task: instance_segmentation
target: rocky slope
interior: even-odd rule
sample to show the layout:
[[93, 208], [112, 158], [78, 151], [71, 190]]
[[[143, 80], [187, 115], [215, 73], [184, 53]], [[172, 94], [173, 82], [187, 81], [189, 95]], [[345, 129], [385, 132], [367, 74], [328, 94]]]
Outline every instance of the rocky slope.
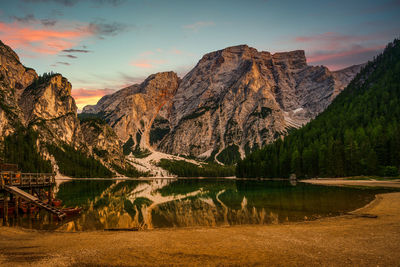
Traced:
[[122, 149], [122, 145], [118, 137], [110, 126], [101, 120], [88, 119], [86, 120], [81, 120], [81, 128], [86, 144], [91, 148], [93, 153], [98, 157], [104, 161], [113, 165], [124, 166], [125, 158]]
[[[174, 75], [162, 78], [158, 84], [150, 89], [144, 89], [150, 78], [156, 79], [160, 74], [150, 77], [141, 85], [134, 85], [102, 98], [97, 105], [84, 108], [83, 112], [102, 113], [124, 143], [131, 135], [142, 148], [157, 149], [167, 153], [189, 155], [206, 158], [211, 158], [227, 163], [232, 162], [255, 148], [268, 143], [286, 133], [288, 129], [300, 127], [325, 109], [339, 92], [344, 88], [360, 69], [362, 66], [353, 66], [343, 70], [334, 72], [323, 66], [307, 66], [305, 54], [301, 50], [282, 53], [261, 52], [245, 45], [241, 45], [206, 54], [190, 72], [181, 81]], [[154, 92], [159, 92], [166, 81], [170, 82], [167, 90], [168, 97], [158, 97], [154, 102]], [[139, 139], [134, 136], [138, 133], [146, 138]]]
[[122, 141], [125, 142], [132, 136], [133, 147], [137, 147], [141, 149], [152, 149], [151, 144], [158, 142], [161, 138], [164, 131], [160, 130], [160, 136], [155, 135], [154, 132], [150, 133], [153, 125], [161, 125], [157, 128], [163, 129], [163, 126], [168, 131], [169, 124], [168, 121], [172, 97], [174, 96], [179, 84], [179, 79], [175, 72], [164, 72], [151, 75], [141, 85], [134, 85], [121, 90], [113, 94], [104, 97], [94, 106], [88, 106], [83, 109], [83, 113], [100, 113], [103, 118], [108, 122]]

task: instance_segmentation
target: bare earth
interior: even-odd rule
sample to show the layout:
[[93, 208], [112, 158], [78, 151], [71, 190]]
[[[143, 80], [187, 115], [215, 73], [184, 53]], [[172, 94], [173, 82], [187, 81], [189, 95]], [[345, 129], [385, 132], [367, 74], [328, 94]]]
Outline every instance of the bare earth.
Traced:
[[[315, 265], [332, 266], [400, 266], [400, 193], [377, 195], [377, 199], [365, 207], [345, 216], [321, 219], [316, 221], [263, 226], [249, 226], [206, 228], [167, 229], [136, 232], [107, 232], [97, 231], [93, 232], [71, 233], [36, 231], [14, 228], [0, 227], [0, 264], [6, 266], [30, 265], [37, 266], [99, 266], [200, 265], [270, 265], [293, 266]], [[379, 216], [374, 218], [365, 214]]]

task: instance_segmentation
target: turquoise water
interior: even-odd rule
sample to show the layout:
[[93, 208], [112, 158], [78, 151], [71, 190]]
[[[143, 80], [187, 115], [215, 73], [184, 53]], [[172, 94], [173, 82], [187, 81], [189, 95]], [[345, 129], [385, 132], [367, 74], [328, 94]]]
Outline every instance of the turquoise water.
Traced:
[[80, 231], [101, 230], [107, 228], [132, 228], [147, 229], [173, 227], [219, 226], [249, 224], [274, 224], [295, 221], [311, 220], [323, 217], [343, 214], [361, 207], [373, 200], [375, 194], [384, 190], [322, 186], [303, 183], [291, 183], [287, 181], [254, 180], [212, 179], [155, 179], [144, 181], [133, 180], [125, 181], [98, 180], [94, 181], [70, 181], [60, 184], [57, 188], [57, 197], [63, 201], [63, 205], [70, 207], [83, 207], [81, 215], [62, 222], [53, 219], [46, 212], [42, 212], [33, 217], [21, 216], [17, 218], [10, 218], [10, 223], [28, 228], [45, 229], [56, 229], [66, 231]]

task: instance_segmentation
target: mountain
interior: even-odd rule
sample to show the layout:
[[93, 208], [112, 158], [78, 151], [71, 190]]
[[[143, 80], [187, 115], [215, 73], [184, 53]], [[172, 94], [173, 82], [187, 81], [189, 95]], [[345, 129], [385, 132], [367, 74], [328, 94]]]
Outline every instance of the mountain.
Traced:
[[[64, 174], [72, 176], [94, 176], [99, 177], [110, 176], [114, 166], [124, 171], [126, 164], [119, 141], [114, 132], [108, 125], [98, 125], [87, 120], [82, 125], [77, 116], [77, 107], [71, 94], [72, 86], [67, 79], [60, 74], [54, 73], [46, 73], [40, 76], [32, 69], [22, 65], [17, 54], [9, 47], [0, 41], [0, 158], [5, 161], [19, 164], [24, 172], [50, 172], [57, 169]], [[106, 150], [113, 155], [101, 153]]]
[[294, 174], [298, 177], [336, 177], [360, 175], [374, 175], [397, 176], [400, 163], [400, 40], [395, 40], [386, 47], [383, 53], [367, 64], [345, 89], [335, 99], [331, 105], [314, 120], [301, 129], [293, 131], [282, 140], [277, 141], [251, 154], [237, 164], [236, 175], [240, 177], [289, 177], [290, 174]]
[[[286, 134], [289, 129], [302, 126], [326, 108], [334, 98], [348, 83], [360, 69], [361, 65], [334, 72], [323, 66], [308, 66], [303, 50], [281, 53], [260, 52], [245, 45], [231, 47], [204, 55], [195, 67], [180, 81], [176, 75], [161, 73], [150, 76], [142, 85], [134, 85], [102, 98], [96, 105], [85, 107], [83, 113], [101, 113], [124, 143], [131, 137], [135, 146], [139, 143], [141, 148], [151, 150], [155, 149], [168, 153], [207, 158], [225, 163], [232, 163], [259, 147], [271, 142], [280, 136]], [[169, 82], [168, 86], [146, 88], [147, 80], [156, 78], [162, 75], [162, 83]], [[167, 97], [160, 96], [155, 99], [153, 95], [162, 94], [163, 90], [167, 91]]]
[[[120, 139], [125, 143], [131, 138], [132, 146], [137, 147], [143, 150], [147, 149], [152, 150], [151, 144], [155, 143], [154, 131], [151, 129], [157, 125], [162, 125], [159, 127], [165, 127], [161, 124], [169, 118], [169, 112], [172, 98], [175, 94], [179, 84], [179, 79], [175, 72], [164, 72], [151, 75], [140, 85], [133, 85], [123, 89], [111, 95], [103, 96], [95, 106], [85, 106], [82, 113], [91, 113], [98, 114], [109, 123]], [[169, 125], [165, 125], [167, 130]]]

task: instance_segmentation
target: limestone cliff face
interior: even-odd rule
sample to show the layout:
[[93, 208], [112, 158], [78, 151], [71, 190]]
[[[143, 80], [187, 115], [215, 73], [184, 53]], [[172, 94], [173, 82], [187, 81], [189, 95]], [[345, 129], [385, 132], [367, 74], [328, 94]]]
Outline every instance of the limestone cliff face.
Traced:
[[272, 54], [268, 52], [260, 52], [243, 44], [207, 54], [201, 59], [195, 68], [184, 77], [174, 97], [170, 119], [172, 126], [172, 130], [159, 147], [164, 151], [175, 154], [182, 154], [208, 157], [214, 154], [217, 159], [219, 154], [229, 147], [229, 153], [244, 154], [255, 147], [259, 147], [272, 141], [292, 127], [298, 128], [325, 109], [356, 73], [347, 71], [348, 76], [344, 80], [340, 72], [333, 73], [323, 66], [308, 66], [304, 51], [296, 51]]
[[71, 93], [72, 87], [68, 80], [60, 74], [56, 74], [33, 83], [24, 90], [19, 101], [19, 105], [23, 111], [26, 125], [31, 127], [38, 132], [43, 139], [48, 142], [61, 141], [73, 146], [78, 147], [84, 146], [84, 140], [81, 132], [80, 125], [77, 115], [77, 107]]
[[33, 82], [38, 76], [34, 70], [24, 67], [20, 62], [18, 55], [9, 47], [0, 41], [0, 142], [3, 137], [14, 132], [15, 128], [24, 123], [24, 117], [22, 111], [18, 105], [18, 101], [25, 88]]
[[152, 150], [150, 143], [157, 139], [151, 133], [152, 126], [156, 125], [162, 125], [163, 122], [167, 122], [166, 127], [169, 127], [168, 119], [171, 100], [179, 86], [179, 79], [175, 72], [164, 72], [151, 75], [141, 85], [134, 85], [121, 90], [111, 95], [103, 97], [97, 105], [85, 107], [83, 113], [100, 113], [103, 117], [111, 126], [122, 141], [126, 142], [131, 136], [135, 147]]
[[114, 164], [118, 166], [124, 166], [124, 155], [122, 149], [122, 145], [118, 137], [110, 126], [101, 120], [96, 120], [91, 119], [87, 120], [81, 120], [81, 129], [86, 143], [91, 149], [94, 155], [108, 163]]
[[261, 52], [245, 45], [241, 45], [206, 54], [190, 72], [181, 80], [173, 73], [152, 74], [142, 85], [134, 85], [102, 98], [97, 105], [84, 108], [83, 113], [101, 113], [123, 142], [132, 136], [136, 144], [143, 148], [154, 148], [168, 153], [190, 155], [224, 161], [228, 157], [238, 158], [255, 148], [266, 144], [285, 134], [288, 129], [300, 127], [325, 109], [338, 94], [360, 70], [361, 66], [354, 66], [341, 71], [332, 72], [324, 66], [308, 66], [304, 52], [300, 50], [290, 52], [278, 53]]

